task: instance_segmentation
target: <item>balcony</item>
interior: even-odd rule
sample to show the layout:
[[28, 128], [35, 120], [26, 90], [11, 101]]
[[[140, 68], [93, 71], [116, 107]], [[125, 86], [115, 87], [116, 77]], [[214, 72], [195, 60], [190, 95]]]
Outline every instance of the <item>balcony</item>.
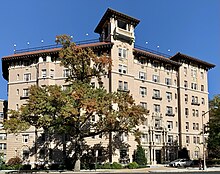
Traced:
[[200, 103], [196, 102], [192, 102], [191, 105], [195, 105], [200, 106]]
[[126, 41], [130, 44], [133, 43], [134, 39], [134, 36], [132, 32], [128, 31], [118, 27], [116, 27], [114, 31], [114, 39], [118, 39], [121, 40], [119, 39]]
[[162, 100], [162, 97], [158, 96], [154, 95], [156, 96], [152, 96], [152, 99], [161, 100]]
[[116, 90], [119, 92], [128, 92], [129, 94], [130, 90], [121, 88], [120, 87]]
[[20, 100], [29, 99], [29, 96], [20, 96]]
[[167, 113], [164, 115], [174, 117], [176, 115], [173, 113]]

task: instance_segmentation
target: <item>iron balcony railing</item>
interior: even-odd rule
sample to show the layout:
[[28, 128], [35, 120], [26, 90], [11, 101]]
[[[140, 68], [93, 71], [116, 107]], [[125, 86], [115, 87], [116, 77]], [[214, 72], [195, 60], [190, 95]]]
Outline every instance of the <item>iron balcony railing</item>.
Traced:
[[154, 50], [141, 46], [135, 44], [135, 48], [145, 51], [158, 55], [168, 58], [172, 56], [171, 55], [164, 53]]
[[[31, 48], [19, 49], [18, 50], [14, 49], [14, 54], [17, 54], [26, 52], [30, 52], [42, 50], [45, 50], [57, 48], [61, 48], [63, 46], [60, 44], [52, 44], [54, 45], [50, 45], [35, 47]], [[154, 50], [141, 46], [135, 44], [135, 48], [145, 51], [158, 55], [169, 58], [170, 57], [172, 56], [158, 51]], [[76, 45], [88, 44], [101, 42], [100, 41], [99, 39], [91, 39], [89, 40], [78, 41], [74, 42], [76, 43]]]
[[[60, 44], [54, 44], [52, 45], [40, 46], [38, 47], [28, 48], [16, 50], [15, 48], [14, 53], [15, 54], [17, 54], [26, 52], [30, 52], [42, 50], [45, 50], [57, 48], [61, 48], [63, 46]], [[89, 40], [77, 41], [74, 43], [77, 45], [88, 44], [100, 42], [100, 40], [98, 39], [93, 39]]]

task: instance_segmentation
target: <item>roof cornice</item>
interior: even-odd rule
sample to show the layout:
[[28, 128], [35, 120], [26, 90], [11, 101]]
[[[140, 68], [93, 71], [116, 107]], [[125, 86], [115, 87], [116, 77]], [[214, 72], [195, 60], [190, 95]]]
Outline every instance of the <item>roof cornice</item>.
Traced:
[[199, 59], [194, 57], [189, 56], [185, 54], [183, 54], [179, 52], [178, 53], [171, 57], [170, 60], [176, 61], [182, 59], [183, 59], [193, 62], [197, 64], [202, 65], [208, 68], [209, 69], [214, 68], [215, 66], [215, 65]]
[[145, 51], [140, 49], [134, 48], [133, 50], [135, 54], [141, 55], [151, 58], [155, 60], [155, 59], [160, 61], [164, 62], [177, 66], [181, 66], [181, 64], [175, 61], [171, 60], [168, 58], [155, 54], [154, 54], [150, 52]]
[[109, 7], [101, 19], [94, 31], [95, 33], [99, 33], [99, 35], [102, 31], [102, 27], [108, 19], [112, 17], [112, 16], [116, 16], [115, 17], [127, 20], [128, 22], [134, 25], [135, 28], [138, 24], [139, 24], [140, 20], [133, 17], [127, 15], [123, 13], [117, 11], [110, 8]]

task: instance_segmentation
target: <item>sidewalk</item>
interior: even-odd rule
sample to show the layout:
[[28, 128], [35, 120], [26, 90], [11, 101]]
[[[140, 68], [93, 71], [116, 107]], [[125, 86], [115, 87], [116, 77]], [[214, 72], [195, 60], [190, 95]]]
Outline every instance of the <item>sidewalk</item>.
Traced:
[[[192, 167], [186, 168], [178, 168], [168, 167], [161, 165], [158, 165], [154, 166], [149, 166], [148, 168], [132, 169], [97, 169], [96, 171], [94, 170], [81, 170], [80, 172], [66, 171], [40, 171], [35, 174], [47, 174], [49, 173], [54, 174], [84, 174], [82, 173], [88, 174], [92, 173], [93, 174], [98, 173], [96, 174], [107, 173], [169, 173], [176, 172], [180, 173], [185, 172], [203, 172], [203, 170], [199, 170], [199, 168], [190, 168]], [[219, 171], [220, 174], [220, 167], [210, 167], [212, 168], [208, 168], [204, 171]], [[0, 173], [0, 174], [4, 174], [8, 172], [8, 171], [1, 170]], [[36, 173], [34, 171], [33, 174], [34, 174]]]

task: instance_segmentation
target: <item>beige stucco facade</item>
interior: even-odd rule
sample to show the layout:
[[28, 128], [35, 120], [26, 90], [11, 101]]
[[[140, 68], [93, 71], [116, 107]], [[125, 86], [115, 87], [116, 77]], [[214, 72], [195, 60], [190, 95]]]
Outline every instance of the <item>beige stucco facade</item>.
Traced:
[[3, 130], [3, 125], [4, 119], [7, 119], [7, 113], [6, 115], [7, 107], [7, 101], [3, 100], [0, 100], [0, 158], [3, 158], [3, 160], [6, 160], [6, 155], [7, 145], [6, 141], [7, 143], [7, 135], [4, 129]]
[[[141, 144], [145, 150], [149, 163], [160, 163], [177, 158], [177, 149], [186, 147], [189, 152], [190, 158], [195, 159], [202, 157], [202, 122], [207, 123], [209, 119], [209, 114], [201, 115], [208, 110], [208, 70], [214, 67], [214, 65], [186, 55], [179, 53], [168, 58], [160, 54], [150, 52], [147, 50], [139, 49], [134, 46], [135, 36], [135, 28], [140, 21], [124, 14], [108, 9], [95, 30], [100, 36], [100, 42], [85, 45], [92, 48], [96, 52], [106, 53], [111, 57], [113, 64], [111, 72], [103, 77], [104, 85], [108, 91], [129, 91], [136, 103], [141, 105], [149, 110], [149, 114], [144, 125], [140, 125], [139, 128], [143, 133], [141, 140]], [[46, 50], [38, 50], [31, 52], [18, 53], [10, 56], [3, 57], [3, 64], [7, 65], [3, 70], [4, 78], [8, 80], [8, 109], [17, 109], [27, 101], [28, 97], [28, 88], [32, 85], [37, 85], [41, 86], [58, 84], [65, 88], [66, 86], [65, 80], [68, 73], [66, 69], [59, 64], [58, 53], [59, 49], [55, 48]], [[19, 156], [30, 163], [40, 162], [44, 160], [39, 156], [31, 156], [31, 151], [35, 151], [36, 132], [39, 136], [43, 134], [42, 130], [35, 131], [35, 128], [30, 128], [29, 130], [15, 135], [9, 134], [7, 140], [7, 160], [15, 156]], [[132, 135], [122, 137], [130, 146], [127, 151], [130, 161], [132, 161], [134, 152], [137, 144]], [[108, 138], [93, 137], [87, 139], [88, 144], [92, 145], [101, 142], [103, 146], [108, 146]], [[120, 154], [120, 149], [116, 149], [113, 160], [118, 162], [122, 161]], [[53, 147], [53, 143], [46, 146]], [[96, 82], [91, 83], [98, 87]], [[40, 146], [38, 146], [38, 152], [40, 153]]]

